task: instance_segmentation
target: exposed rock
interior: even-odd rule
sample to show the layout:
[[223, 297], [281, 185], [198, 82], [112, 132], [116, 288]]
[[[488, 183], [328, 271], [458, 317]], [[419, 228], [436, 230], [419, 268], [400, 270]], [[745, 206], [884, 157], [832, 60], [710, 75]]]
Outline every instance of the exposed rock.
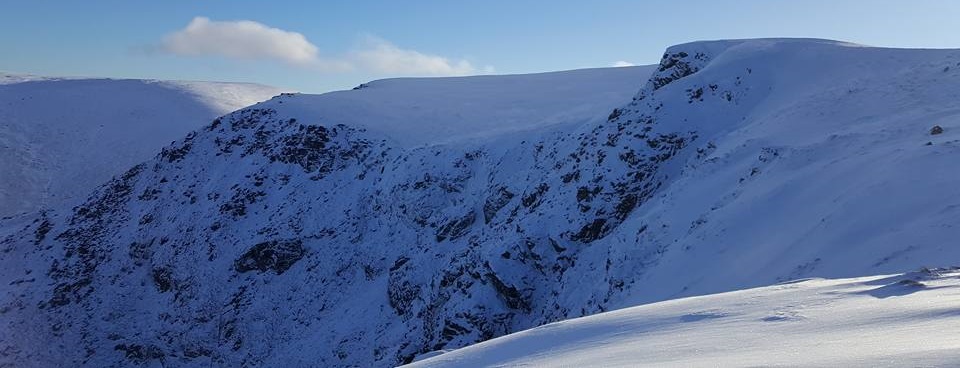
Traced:
[[239, 272], [257, 271], [261, 272], [272, 271], [279, 275], [283, 273], [291, 267], [305, 255], [306, 251], [300, 239], [272, 241], [259, 243], [252, 247], [238, 259], [236, 260], [234, 268]]

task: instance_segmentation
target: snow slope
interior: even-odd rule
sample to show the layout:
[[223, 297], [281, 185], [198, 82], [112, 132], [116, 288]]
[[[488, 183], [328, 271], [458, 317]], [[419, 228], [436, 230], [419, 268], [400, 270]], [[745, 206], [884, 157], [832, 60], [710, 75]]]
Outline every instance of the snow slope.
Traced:
[[955, 269], [939, 269], [904, 274], [846, 279], [808, 279], [766, 287], [662, 302], [549, 324], [463, 348], [412, 364], [406, 367], [600, 367], [674, 367], [741, 366], [870, 367], [893, 366], [953, 367], [960, 364], [960, 339], [956, 332], [960, 324], [960, 273]]
[[[457, 118], [460, 109], [507, 115], [499, 109], [476, 109], [465, 103], [490, 94], [473, 92], [468, 81], [484, 84], [490, 79], [412, 80], [408, 89], [393, 81], [335, 95], [284, 95], [225, 116], [163, 149], [159, 155], [104, 184], [78, 206], [0, 221], [0, 275], [11, 283], [0, 283], [0, 331], [17, 331], [16, 338], [0, 339], [10, 365], [116, 366], [133, 364], [255, 366], [392, 366], [436, 350], [452, 349], [553, 322], [656, 301], [742, 289], [807, 277], [850, 277], [896, 273], [921, 267], [958, 264], [960, 249], [952, 245], [960, 215], [960, 177], [949, 170], [960, 151], [960, 50], [890, 50], [808, 38], [698, 42], [670, 47], [649, 79], [635, 81], [638, 92], [614, 109], [576, 123], [544, 94], [501, 94], [510, 101], [482, 98], [492, 106], [543, 106], [536, 116], [556, 116], [519, 129], [475, 117]], [[463, 93], [431, 93], [431, 81], [439, 91], [461, 82]], [[474, 123], [495, 131], [496, 135], [477, 134]], [[321, 107], [327, 97], [345, 101]], [[942, 126], [942, 134], [930, 135], [933, 125]]]
[[435, 78], [406, 78], [379, 80], [363, 84], [351, 91], [343, 91], [311, 96], [305, 95], [285, 103], [283, 109], [286, 115], [296, 118], [329, 122], [376, 131], [390, 138], [394, 144], [404, 147], [476, 142], [489, 145], [491, 141], [509, 139], [527, 132], [542, 134], [545, 129], [568, 129], [573, 125], [602, 121], [611, 110], [631, 98], [636, 92], [639, 83], [650, 75], [655, 66], [588, 69], [532, 74]]
[[0, 173], [0, 216], [60, 207], [88, 193], [98, 185], [133, 165], [149, 158], [165, 145], [223, 114], [267, 99], [282, 92], [275, 88], [254, 84], [141, 80], [50, 78], [26, 75], [0, 74]]

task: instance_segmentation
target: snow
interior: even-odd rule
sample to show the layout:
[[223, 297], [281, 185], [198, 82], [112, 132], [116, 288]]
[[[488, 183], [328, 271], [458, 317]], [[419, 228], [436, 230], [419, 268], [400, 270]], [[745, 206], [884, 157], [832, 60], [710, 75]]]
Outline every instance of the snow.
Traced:
[[[956, 266], [960, 251], [954, 244], [960, 212], [960, 177], [950, 170], [960, 152], [960, 50], [883, 49], [819, 40], [767, 39], [701, 42], [671, 47], [660, 66], [607, 109], [597, 102], [595, 116], [578, 116], [579, 100], [547, 97], [552, 88], [503, 88], [509, 81], [542, 78], [570, 81], [571, 75], [386, 80], [357, 90], [321, 95], [285, 95], [227, 115], [167, 146], [156, 157], [97, 188], [83, 204], [0, 221], [0, 276], [0, 328], [18, 332], [15, 339], [0, 339], [0, 365], [118, 366], [131, 364], [257, 366], [389, 366], [553, 322], [654, 302], [753, 288], [801, 278], [842, 278], [895, 274], [925, 266]], [[830, 312], [814, 308], [773, 310], [788, 305], [771, 299], [765, 312], [751, 309], [752, 290], [716, 311], [705, 305], [665, 316], [669, 332], [686, 325], [667, 323], [685, 315], [689, 324], [723, 324], [736, 318], [830, 320]], [[817, 292], [864, 292], [866, 287], [813, 280], [799, 285], [795, 300], [827, 301]], [[871, 299], [857, 294], [830, 302], [852, 309]], [[931, 288], [909, 295], [881, 299], [885, 304], [944, 290]], [[893, 308], [869, 312], [896, 320]], [[899, 331], [904, 339], [919, 340], [928, 335]], [[599, 76], [624, 70], [576, 72]], [[589, 89], [603, 84], [563, 82]], [[932, 125], [943, 126], [943, 134], [929, 135]]]
[[282, 92], [275, 88], [255, 84], [142, 80], [57, 78], [9, 74], [0, 74], [0, 158], [0, 207], [0, 216], [59, 207], [85, 196], [97, 185], [135, 164], [148, 159], [163, 146], [223, 114], [267, 99]]
[[282, 107], [286, 115], [305, 121], [326, 124], [343, 124], [385, 134], [398, 146], [409, 147], [476, 142], [486, 144], [525, 132], [533, 131], [540, 135], [546, 128], [562, 129], [603, 120], [612, 109], [629, 100], [653, 70], [653, 66], [589, 69], [531, 74], [433, 78], [404, 78], [380, 80], [363, 84], [354, 90], [334, 92], [320, 95], [303, 95], [283, 100], [283, 107], [270, 102], [264, 105]]
[[[638, 240], [648, 243], [671, 244], [682, 251], [664, 253], [657, 267], [646, 270], [643, 285], [626, 301], [628, 305], [690, 295], [724, 291], [807, 276], [846, 277], [895, 272], [924, 266], [939, 259], [957, 259], [960, 254], [946, 245], [955, 235], [960, 214], [952, 198], [960, 197], [958, 177], [945, 170], [959, 153], [960, 112], [953, 102], [960, 98], [960, 50], [916, 50], [863, 47], [816, 40], [750, 40], [709, 44], [718, 50], [707, 66], [672, 89], [670, 85], [658, 91], [663, 99], [700, 109], [675, 117], [716, 147], [705, 158], [688, 160], [675, 181], [630, 222], [661, 229]], [[686, 89], [725, 84], [744, 89], [754, 96], [728, 108], [716, 105], [718, 99], [685, 103]], [[930, 137], [929, 128], [939, 123], [948, 133]], [[674, 46], [678, 49], [705, 47], [702, 43]], [[727, 277], [706, 277], [720, 271]]]
[[654, 303], [545, 325], [442, 354], [407, 366], [412, 368], [493, 367], [575, 367], [592, 366], [615, 367], [796, 366], [834, 366], [857, 367], [897, 366], [956, 366], [960, 361], [960, 340], [956, 332], [960, 326], [960, 273], [956, 270], [937, 271], [842, 279], [808, 279], [759, 288]]
[[[8, 74], [0, 74], [0, 122], [0, 154], [8, 158], [0, 161], [0, 171], [11, 174], [0, 180], [0, 215], [11, 215], [34, 210], [54, 208], [76, 200], [110, 177], [148, 158], [164, 145], [207, 123], [215, 117], [269, 98], [283, 91], [255, 84], [140, 80], [92, 79]], [[460, 142], [473, 139], [519, 139], [516, 133], [553, 127], [558, 129], [601, 119], [611, 110], [632, 95], [652, 70], [652, 66], [641, 67], [592, 69], [521, 75], [444, 78], [405, 78], [381, 80], [365, 83], [364, 88], [283, 100], [290, 115], [304, 120], [364, 127], [384, 134], [407, 146]]]

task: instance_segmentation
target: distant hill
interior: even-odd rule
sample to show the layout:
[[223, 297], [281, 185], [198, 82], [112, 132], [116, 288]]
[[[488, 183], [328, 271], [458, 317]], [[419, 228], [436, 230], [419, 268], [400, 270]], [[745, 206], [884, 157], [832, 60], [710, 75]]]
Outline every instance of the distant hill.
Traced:
[[54, 78], [0, 73], [0, 174], [0, 216], [60, 207], [83, 197], [96, 186], [133, 165], [148, 159], [162, 147], [209, 122], [215, 117], [269, 98], [280, 93], [279, 89], [255, 84], [114, 79]]

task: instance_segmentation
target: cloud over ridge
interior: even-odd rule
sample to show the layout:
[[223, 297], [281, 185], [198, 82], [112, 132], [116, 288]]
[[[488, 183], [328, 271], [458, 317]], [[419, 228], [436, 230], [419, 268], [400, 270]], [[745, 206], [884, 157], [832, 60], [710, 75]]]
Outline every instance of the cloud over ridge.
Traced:
[[477, 73], [477, 69], [469, 62], [465, 60], [452, 61], [445, 57], [425, 54], [412, 50], [403, 49], [385, 40], [369, 35], [360, 46], [351, 51], [347, 58], [351, 60], [356, 64], [364, 68], [384, 73], [410, 73], [426, 75], [464, 75]]
[[493, 72], [490, 66], [479, 69], [467, 60], [462, 59], [454, 60], [441, 56], [422, 53], [415, 50], [401, 48], [385, 40], [372, 36], [367, 36], [341, 56], [321, 56], [318, 47], [309, 41], [303, 34], [272, 27], [251, 20], [227, 21], [214, 21], [205, 17], [194, 17], [186, 27], [169, 34], [162, 41], [160, 49], [169, 54], [184, 56], [218, 56], [233, 59], [252, 59], [277, 61], [302, 68], [324, 72], [363, 71], [391, 75], [452, 76]]
[[272, 59], [294, 64], [308, 64], [318, 59], [318, 48], [307, 40], [302, 34], [269, 27], [257, 22], [244, 20], [238, 21], [213, 21], [205, 17], [195, 17], [185, 28], [168, 35], [164, 38], [162, 46], [165, 51], [178, 55], [201, 56], [215, 55], [243, 59]]

